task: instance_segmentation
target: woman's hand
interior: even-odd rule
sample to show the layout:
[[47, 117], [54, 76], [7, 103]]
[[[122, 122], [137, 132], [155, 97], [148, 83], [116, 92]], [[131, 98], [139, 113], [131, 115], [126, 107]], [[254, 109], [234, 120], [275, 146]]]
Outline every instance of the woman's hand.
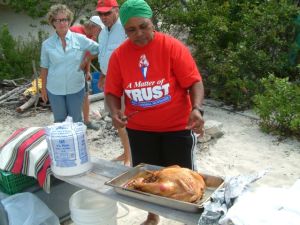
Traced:
[[105, 80], [106, 76], [105, 75], [101, 75], [98, 81], [98, 88], [104, 90]]
[[85, 77], [86, 81], [92, 80], [91, 79], [91, 73], [90, 72], [86, 72], [85, 75]]
[[119, 110], [119, 111], [116, 112], [111, 115], [112, 116], [112, 120], [113, 124], [116, 129], [120, 128], [124, 128], [125, 127], [127, 123], [127, 119], [123, 112]]
[[89, 53], [87, 56], [86, 54], [82, 61], [80, 65], [80, 69], [83, 71], [87, 72], [87, 69], [90, 68], [91, 59], [89, 57]]
[[41, 68], [40, 75], [42, 81], [41, 96], [42, 99], [44, 103], [47, 103], [48, 99], [48, 97], [46, 88], [47, 84], [46, 86], [47, 81], [48, 69], [46, 68]]
[[204, 134], [204, 120], [201, 114], [198, 110], [192, 110], [189, 117], [188, 123], [186, 128], [189, 129], [198, 134], [200, 134], [200, 136], [203, 136]]
[[109, 93], [107, 93], [105, 97], [105, 101], [108, 107], [111, 114], [112, 122], [114, 126], [116, 129], [123, 128], [126, 126], [127, 122], [127, 118], [121, 110], [121, 98], [116, 96]]
[[41, 91], [41, 97], [44, 103], [47, 103], [48, 99], [46, 88], [42, 88]]

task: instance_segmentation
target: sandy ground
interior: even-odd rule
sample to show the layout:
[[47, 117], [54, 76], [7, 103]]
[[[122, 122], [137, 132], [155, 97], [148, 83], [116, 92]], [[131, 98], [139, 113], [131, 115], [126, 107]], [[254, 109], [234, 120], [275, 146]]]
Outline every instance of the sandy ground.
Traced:
[[[300, 178], [300, 169], [299, 165], [300, 159], [300, 142], [296, 140], [290, 139], [281, 140], [277, 137], [262, 133], [259, 128], [253, 112], [235, 113], [215, 106], [212, 101], [207, 101], [205, 109], [205, 120], [213, 120], [222, 123], [223, 136], [202, 144], [201, 149], [199, 142], [196, 154], [196, 164], [199, 171], [209, 174], [219, 176], [230, 176], [268, 170], [267, 174], [261, 179], [254, 184], [254, 186], [285, 187], [290, 187], [296, 180]], [[46, 126], [52, 124], [52, 114], [48, 110], [36, 113], [32, 110], [23, 114], [19, 114], [0, 108], [0, 125], [1, 123], [0, 138], [1, 142], [5, 141], [10, 134], [17, 129], [22, 127], [37, 126]], [[92, 156], [110, 160], [121, 154], [123, 150], [117, 135], [112, 136], [108, 136], [98, 131], [91, 131], [89, 130], [87, 134], [90, 152]], [[135, 208], [128, 206], [129, 212], [119, 206], [119, 215], [123, 217], [118, 220], [118, 225], [126, 225], [124, 224], [136, 225], [140, 224], [146, 216], [146, 212]], [[91, 104], [91, 112], [97, 110], [101, 111], [103, 108], [103, 102], [99, 101]], [[160, 225], [180, 225], [181, 223], [167, 219], [161, 218]], [[73, 224], [70, 220], [63, 224]]]

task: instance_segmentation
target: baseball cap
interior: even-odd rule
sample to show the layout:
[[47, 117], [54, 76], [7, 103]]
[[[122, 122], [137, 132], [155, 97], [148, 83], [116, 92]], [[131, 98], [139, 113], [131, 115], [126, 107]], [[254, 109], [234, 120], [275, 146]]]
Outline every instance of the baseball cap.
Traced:
[[118, 5], [117, 1], [115, 0], [98, 0], [98, 5], [97, 3], [96, 11], [101, 12], [106, 12], [110, 11], [113, 7], [117, 7]]
[[92, 16], [89, 20], [101, 27], [102, 30], [105, 26], [99, 16]]

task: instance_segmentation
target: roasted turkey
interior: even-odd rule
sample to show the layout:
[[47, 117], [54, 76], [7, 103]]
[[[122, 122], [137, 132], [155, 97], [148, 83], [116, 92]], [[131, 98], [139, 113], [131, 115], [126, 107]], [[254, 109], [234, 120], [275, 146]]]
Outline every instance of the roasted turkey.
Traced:
[[160, 170], [152, 171], [147, 170], [143, 171], [138, 174], [128, 182], [125, 185], [126, 188], [138, 190], [149, 193], [170, 198], [182, 201], [189, 202], [195, 202], [202, 198], [206, 186], [203, 177], [198, 173], [189, 169], [180, 167], [176, 165], [174, 166], [167, 167]]

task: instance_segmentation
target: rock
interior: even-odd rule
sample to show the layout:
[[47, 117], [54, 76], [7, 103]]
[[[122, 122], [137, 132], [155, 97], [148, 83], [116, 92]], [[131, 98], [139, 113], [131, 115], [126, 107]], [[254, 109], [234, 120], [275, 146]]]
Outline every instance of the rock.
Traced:
[[102, 117], [101, 112], [100, 114], [99, 110], [93, 110], [90, 116], [90, 118], [96, 120], [96, 121], [100, 121]]
[[209, 120], [205, 121], [204, 130], [205, 128], [205, 135], [203, 136], [207, 135], [211, 137], [212, 138], [219, 138], [224, 135], [224, 132], [222, 130], [223, 124], [220, 122], [212, 120]]
[[211, 140], [212, 137], [209, 135], [205, 133], [202, 137], [200, 136], [198, 136], [198, 141], [202, 143], [205, 143]]
[[111, 117], [107, 116], [105, 116], [104, 119], [104, 121], [108, 123], [112, 123], [112, 121]]

